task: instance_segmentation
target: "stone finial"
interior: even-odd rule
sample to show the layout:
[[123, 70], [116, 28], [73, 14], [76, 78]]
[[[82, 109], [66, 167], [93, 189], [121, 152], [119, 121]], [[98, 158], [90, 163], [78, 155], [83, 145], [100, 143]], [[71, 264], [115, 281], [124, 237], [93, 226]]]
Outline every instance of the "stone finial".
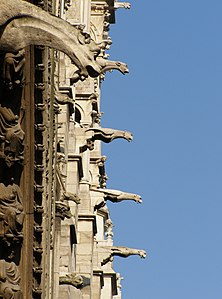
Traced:
[[38, 7], [32, 4], [22, 0], [1, 0], [0, 5], [0, 26], [1, 30], [0, 47], [0, 51], [10, 52], [14, 53], [30, 45], [39, 45], [48, 46], [63, 52], [69, 56], [72, 61], [78, 68], [78, 76], [82, 79], [89, 76], [96, 77], [100, 74], [103, 67], [95, 60], [101, 51], [111, 41], [104, 42], [101, 44], [96, 44], [87, 33], [83, 32], [83, 29], [77, 26], [73, 26], [66, 21], [62, 19], [52, 15]]
[[80, 275], [73, 273], [69, 273], [64, 276], [60, 276], [59, 279], [59, 284], [62, 285], [71, 285], [77, 288], [81, 288], [83, 285], [83, 277]]
[[137, 249], [130, 248], [122, 246], [103, 246], [102, 248], [108, 251], [108, 257], [105, 258], [101, 263], [102, 266], [109, 262], [111, 262], [113, 261], [113, 257], [116, 256], [122, 257], [124, 258], [128, 257], [132, 255], [138, 255], [142, 258], [146, 258], [146, 251]]

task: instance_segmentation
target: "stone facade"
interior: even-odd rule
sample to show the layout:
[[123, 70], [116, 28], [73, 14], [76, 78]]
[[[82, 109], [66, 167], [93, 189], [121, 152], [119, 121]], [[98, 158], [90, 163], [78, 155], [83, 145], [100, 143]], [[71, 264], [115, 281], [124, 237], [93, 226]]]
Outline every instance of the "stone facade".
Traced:
[[146, 256], [146, 251], [113, 245], [112, 221], [106, 204], [107, 200], [117, 203], [124, 200], [132, 200], [138, 203], [142, 202], [140, 195], [106, 188], [107, 175], [105, 169], [106, 157], [101, 155], [101, 142], [110, 143], [115, 139], [122, 138], [128, 141], [132, 141], [132, 133], [100, 126], [101, 111], [100, 106], [101, 96], [100, 87], [107, 70], [117, 70], [124, 74], [129, 72], [126, 63], [108, 60], [106, 51], [112, 43], [108, 33], [110, 25], [115, 23], [115, 10], [121, 8], [129, 9], [131, 4], [114, 0], [36, 0], [31, 1], [15, 0], [1, 0], [0, 5], [1, 36], [0, 41], [0, 268], [0, 298], [37, 299], [61, 298], [90, 299], [121, 299], [121, 275], [115, 272], [112, 262], [115, 256], [126, 257], [131, 255]]

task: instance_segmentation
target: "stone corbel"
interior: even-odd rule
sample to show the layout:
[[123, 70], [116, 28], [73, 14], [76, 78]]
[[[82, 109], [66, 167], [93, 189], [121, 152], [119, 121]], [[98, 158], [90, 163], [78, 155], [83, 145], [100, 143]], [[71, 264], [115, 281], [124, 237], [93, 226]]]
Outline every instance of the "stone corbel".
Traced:
[[62, 285], [69, 285], [74, 286], [74, 287], [79, 289], [80, 288], [83, 286], [84, 281], [82, 276], [74, 273], [69, 273], [64, 276], [60, 276], [59, 279], [59, 284]]
[[142, 200], [140, 195], [124, 192], [117, 190], [101, 188], [90, 187], [90, 190], [96, 192], [102, 193], [104, 198], [104, 201], [102, 201], [96, 202], [95, 207], [95, 209], [98, 209], [105, 205], [106, 201], [108, 200], [114, 203], [118, 203], [118, 202], [131, 200], [136, 202], [137, 203], [142, 203]]
[[132, 255], [137, 255], [141, 257], [142, 258], [146, 258], [146, 251], [143, 250], [130, 248], [122, 246], [103, 246], [100, 248], [105, 250], [103, 251], [107, 251], [107, 257], [104, 258], [101, 263], [102, 266], [108, 263], [113, 261], [113, 257], [116, 256], [126, 258]]

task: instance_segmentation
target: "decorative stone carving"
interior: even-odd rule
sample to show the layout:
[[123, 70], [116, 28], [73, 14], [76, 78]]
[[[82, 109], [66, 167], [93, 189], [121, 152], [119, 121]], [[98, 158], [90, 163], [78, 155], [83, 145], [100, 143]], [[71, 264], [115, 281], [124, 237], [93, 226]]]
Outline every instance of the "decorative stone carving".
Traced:
[[105, 156], [103, 156], [95, 162], [97, 163], [99, 170], [99, 184], [101, 188], [105, 188], [106, 186], [106, 182], [108, 179], [108, 177], [105, 171], [105, 162], [107, 157]]
[[4, 83], [10, 90], [16, 87], [23, 87], [25, 82], [24, 71], [23, 73], [25, 62], [25, 52], [23, 48], [22, 50], [15, 52], [11, 53], [9, 52], [5, 54], [3, 65], [3, 79]]
[[25, 135], [22, 129], [21, 128], [18, 118], [18, 116], [14, 114], [10, 108], [0, 106], [0, 159], [5, 161], [6, 165], [10, 167], [16, 162], [20, 162], [18, 163], [22, 164], [24, 159], [24, 139]]
[[107, 128], [89, 128], [85, 130], [87, 131], [85, 132], [92, 132], [93, 134], [92, 138], [91, 139], [92, 141], [99, 140], [104, 141], [102, 142], [108, 143], [114, 140], [115, 139], [122, 138], [130, 142], [131, 141], [133, 140], [133, 137], [131, 132], [124, 131]]
[[20, 286], [19, 287], [20, 281], [20, 275], [18, 269], [18, 268], [15, 263], [11, 262], [8, 262], [4, 260], [0, 260], [0, 298], [7, 299], [11, 299], [9, 298], [16, 299], [21, 299], [23, 298]]
[[74, 100], [70, 98], [67, 94], [64, 94], [56, 90], [54, 93], [56, 102], [61, 105], [69, 104], [74, 105]]
[[53, 16], [34, 5], [25, 1], [19, 0], [1, 0], [0, 5], [0, 25], [1, 31], [0, 46], [0, 50], [7, 52], [16, 52], [30, 45], [41, 45], [48, 46], [61, 51], [68, 55], [74, 64], [78, 67], [79, 71], [78, 72], [79, 78], [86, 78], [89, 74], [91, 77], [95, 77], [100, 74], [102, 67], [96, 60], [96, 58], [105, 44], [98, 45], [94, 42], [92, 40], [88, 34], [83, 32], [83, 29], [72, 25], [60, 18]]
[[130, 9], [131, 8], [131, 4], [127, 2], [119, 2], [115, 1], [114, 6], [115, 9], [121, 8]]
[[80, 152], [83, 152], [88, 149], [91, 150], [95, 149], [94, 148], [94, 144], [95, 140], [100, 140], [106, 143], [109, 143], [115, 139], [122, 138], [130, 142], [133, 138], [132, 133], [130, 132], [112, 129], [108, 128], [103, 128], [96, 127], [92, 128], [89, 128], [85, 130], [85, 132], [86, 144], [80, 147]]
[[70, 208], [66, 203], [59, 201], [57, 201], [55, 205], [55, 209], [56, 209], [55, 213], [57, 217], [60, 217], [63, 221], [66, 218], [70, 219], [72, 216], [70, 209]]
[[111, 262], [113, 261], [113, 257], [116, 256], [122, 257], [124, 258], [128, 257], [132, 255], [138, 255], [142, 258], [145, 258], [146, 256], [146, 251], [137, 249], [134, 249], [122, 246], [103, 246], [102, 248], [106, 249], [108, 252], [108, 257], [104, 259], [103, 260], [101, 263], [102, 266], [109, 262]]
[[82, 276], [74, 273], [69, 273], [71, 274], [67, 274], [64, 276], [60, 276], [59, 279], [59, 284], [62, 285], [71, 285], [77, 288], [81, 288], [83, 285], [84, 281]]
[[95, 188], [91, 187], [90, 190], [103, 193], [106, 200], [107, 200], [111, 201], [115, 203], [120, 202], [126, 200], [130, 200], [134, 201], [138, 203], [142, 203], [142, 200], [140, 195], [129, 193], [117, 190], [109, 189]]
[[108, 240], [112, 240], [113, 238], [113, 234], [114, 236], [113, 232], [113, 228], [114, 226], [112, 221], [109, 217], [105, 222], [105, 230], [106, 228], [105, 234]]
[[63, 192], [62, 197], [61, 201], [62, 200], [72, 201], [75, 202], [76, 204], [80, 204], [80, 200], [79, 196], [73, 193], [69, 192]]
[[22, 238], [22, 230], [24, 218], [24, 213], [23, 209], [22, 196], [19, 186], [13, 183], [12, 183], [7, 186], [6, 186], [2, 183], [0, 183], [0, 237], [9, 238]]
[[105, 72], [114, 70], [114, 69], [119, 71], [120, 72], [124, 75], [130, 72], [129, 71], [127, 64], [117, 61], [106, 60], [104, 59], [100, 59], [98, 60], [103, 67], [101, 71], [102, 73], [106, 73]]

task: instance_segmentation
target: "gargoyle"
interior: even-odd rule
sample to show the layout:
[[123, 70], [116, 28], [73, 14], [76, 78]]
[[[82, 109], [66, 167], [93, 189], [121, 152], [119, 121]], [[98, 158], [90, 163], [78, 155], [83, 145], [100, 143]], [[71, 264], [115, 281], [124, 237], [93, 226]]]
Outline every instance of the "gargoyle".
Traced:
[[64, 93], [57, 91], [59, 90], [55, 90], [54, 93], [56, 102], [61, 105], [69, 104], [74, 105], [74, 100], [70, 98], [67, 94], [62, 94]]
[[65, 203], [60, 201], [56, 201], [55, 206], [55, 214], [56, 216], [61, 218], [63, 220], [66, 218], [70, 219], [72, 216], [70, 209], [70, 207], [66, 204]]
[[124, 131], [107, 128], [90, 128], [85, 131], [87, 132], [93, 132], [93, 135], [91, 139], [92, 141], [99, 140], [100, 140], [106, 143], [109, 143], [115, 139], [120, 138], [126, 139], [129, 142], [133, 140], [133, 137], [131, 132]]
[[101, 263], [102, 266], [109, 262], [113, 261], [113, 257], [116, 256], [122, 257], [124, 258], [128, 257], [132, 255], [138, 255], [142, 258], [145, 258], [146, 256], [146, 251], [137, 249], [134, 249], [122, 246], [104, 246], [101, 248], [107, 249], [109, 253], [108, 257], [104, 259]]
[[71, 285], [77, 288], [81, 288], [83, 285], [83, 277], [74, 273], [69, 273], [71, 274], [67, 274], [64, 276], [60, 276], [59, 279], [59, 284], [62, 285]]
[[115, 1], [114, 8], [116, 9], [121, 8], [130, 9], [131, 8], [131, 4], [127, 2], [119, 2]]
[[[136, 202], [138, 203], [142, 203], [142, 200], [140, 195], [124, 192], [118, 190], [98, 188], [91, 187], [90, 190], [93, 191], [103, 193], [105, 201], [106, 200], [108, 200], [114, 203], [116, 203], [127, 200], [131, 200]], [[96, 203], [95, 208], [96, 209], [100, 208], [100, 207], [104, 206], [105, 202], [103, 200], [102, 202]]]
[[69, 192], [63, 192], [62, 196], [62, 200], [72, 201], [76, 203], [76, 204], [80, 204], [80, 199], [76, 194]]
[[102, 67], [96, 60], [96, 58], [99, 54], [104, 44], [99, 45], [94, 42], [87, 33], [84, 33], [82, 28], [78, 26], [73, 26], [66, 21], [62, 19], [52, 15], [38, 7], [32, 4], [22, 0], [0, 0], [0, 29], [1, 33], [0, 42], [0, 50], [7, 52], [15, 53], [29, 45], [41, 45], [50, 47], [63, 52], [69, 56], [72, 61], [79, 69], [79, 78], [85, 78], [89, 76], [94, 77], [98, 76], [101, 72]]
[[111, 71], [115, 69], [119, 71], [124, 75], [129, 72], [128, 66], [124, 63], [117, 61], [113, 61], [107, 60], [100, 58], [99, 57], [98, 61], [103, 67], [101, 71], [101, 73], [104, 73], [108, 71]]

